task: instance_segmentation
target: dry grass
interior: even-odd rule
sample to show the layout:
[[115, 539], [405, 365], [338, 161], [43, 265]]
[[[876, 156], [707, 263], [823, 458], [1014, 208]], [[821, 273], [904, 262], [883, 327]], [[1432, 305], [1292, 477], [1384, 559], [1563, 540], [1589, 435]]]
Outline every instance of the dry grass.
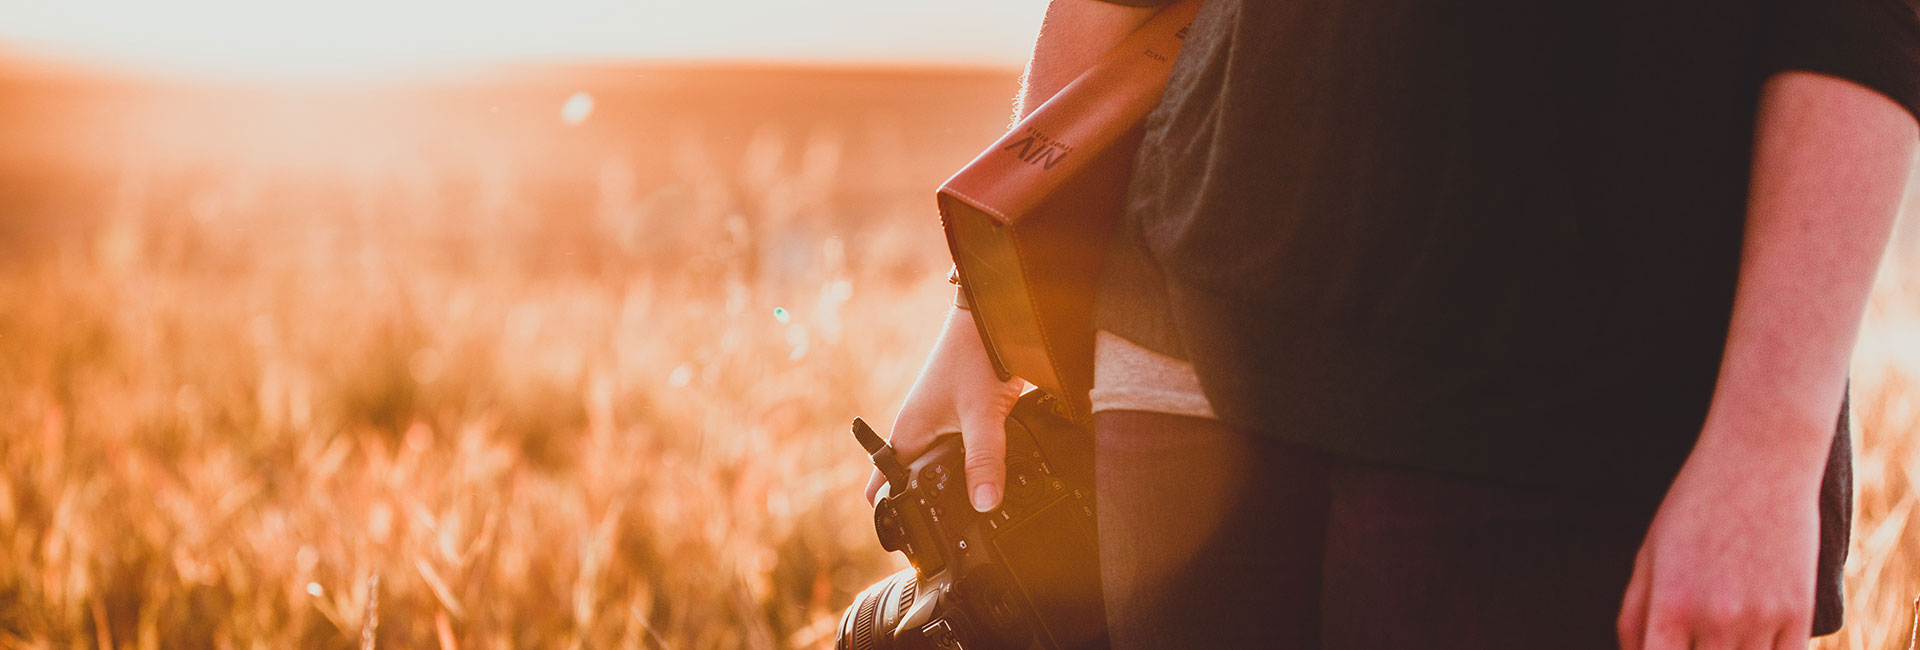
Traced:
[[[1843, 632], [1815, 644], [1823, 650], [1879, 650], [1909, 647], [1916, 598], [1920, 598], [1920, 519], [1915, 511], [1920, 504], [1920, 366], [1920, 276], [1891, 263], [1884, 268], [1871, 301], [1853, 365], [1856, 430], [1856, 510], [1851, 553], [1846, 566], [1848, 618]], [[1906, 227], [1915, 227], [1910, 206]], [[1908, 248], [1908, 260], [1920, 259]]]
[[[657, 115], [623, 117], [612, 99], [580, 130], [495, 132], [459, 104], [353, 103], [357, 122], [247, 120], [261, 109], [202, 111], [178, 102], [131, 114], [89, 152], [43, 151], [69, 168], [1, 167], [0, 275], [0, 648], [528, 647], [819, 648], [850, 595], [897, 564], [874, 545], [858, 490], [867, 470], [843, 426], [853, 414], [888, 422], [944, 309], [944, 249], [929, 217], [928, 187], [998, 127], [1010, 75], [939, 83], [942, 107], [975, 116], [965, 129], [887, 77], [864, 82], [863, 113], [804, 99], [789, 103], [707, 99]], [[1920, 590], [1920, 530], [1912, 517], [1920, 481], [1919, 298], [1892, 280], [1882, 283], [1857, 363], [1861, 502], [1849, 630], [1823, 648], [1886, 648], [1905, 638], [1909, 599]], [[568, 92], [531, 89], [535, 108], [505, 107], [549, 122]], [[366, 124], [368, 106], [410, 107], [428, 118]], [[438, 132], [432, 117], [459, 113]]]
[[764, 648], [821, 646], [851, 593], [894, 569], [871, 538], [870, 513], [859, 496], [866, 462], [844, 427], [856, 413], [887, 421], [946, 308], [942, 239], [922, 207], [933, 179], [916, 179], [909, 195], [848, 173], [842, 159], [871, 164], [870, 144], [900, 135], [870, 125], [858, 133], [817, 113], [795, 127], [770, 122], [728, 135], [727, 125], [682, 120], [647, 160], [614, 149], [551, 157], [393, 151], [370, 157], [360, 142], [299, 162], [230, 152], [132, 150], [91, 194], [105, 196], [79, 226], [4, 243], [20, 251], [0, 280], [0, 647], [149, 648], [354, 647], [378, 616], [379, 647], [571, 647]]

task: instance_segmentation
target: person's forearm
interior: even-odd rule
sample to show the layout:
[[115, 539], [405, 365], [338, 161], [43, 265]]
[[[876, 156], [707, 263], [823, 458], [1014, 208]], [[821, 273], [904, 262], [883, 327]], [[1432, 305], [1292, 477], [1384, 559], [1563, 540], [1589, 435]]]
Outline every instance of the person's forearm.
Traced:
[[1043, 103], [1084, 71], [1156, 12], [1158, 8], [1140, 8], [1117, 5], [1097, 0], [1052, 0], [1048, 6], [1039, 35], [1022, 81], [1022, 88], [1015, 104], [1015, 118], [1022, 117]]
[[1745, 238], [1732, 319], [1720, 374], [1701, 443], [1704, 448], [1725, 443], [1759, 452], [1772, 468], [1808, 484], [1817, 484], [1844, 390], [1850, 356], [1868, 293], [1900, 204], [1917, 145], [1914, 119], [1890, 99], [1847, 81], [1804, 72], [1786, 72], [1771, 79], [1764, 88], [1760, 105]]

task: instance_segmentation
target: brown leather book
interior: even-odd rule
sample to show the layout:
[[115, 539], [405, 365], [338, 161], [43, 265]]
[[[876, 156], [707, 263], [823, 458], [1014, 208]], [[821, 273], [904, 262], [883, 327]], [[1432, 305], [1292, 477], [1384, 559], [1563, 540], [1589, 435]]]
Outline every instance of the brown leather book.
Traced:
[[1160, 99], [1187, 29], [1201, 0], [1183, 0], [1163, 9], [942, 185], [937, 197], [948, 242], [974, 317], [996, 367], [1003, 377], [1016, 375], [1058, 398], [1077, 420], [1090, 415], [1093, 345], [1092, 311], [1099, 272], [1112, 227], [1120, 213], [1133, 156], [1141, 135], [1140, 123]]

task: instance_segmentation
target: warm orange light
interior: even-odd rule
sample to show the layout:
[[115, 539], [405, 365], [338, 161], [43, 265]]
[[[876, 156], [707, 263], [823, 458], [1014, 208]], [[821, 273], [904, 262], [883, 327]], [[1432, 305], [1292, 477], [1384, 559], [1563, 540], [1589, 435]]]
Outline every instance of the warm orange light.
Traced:
[[446, 64], [510, 60], [637, 58], [1016, 64], [1024, 58], [1045, 3], [1038, 0], [981, 0], [957, 2], [742, 0], [675, 2], [640, 0], [552, 0], [507, 2], [476, 0], [331, 0], [327, 2], [264, 2], [257, 0], [65, 0], [56, 3], [0, 4], [0, 46], [172, 72], [270, 78], [352, 76], [404, 73]]

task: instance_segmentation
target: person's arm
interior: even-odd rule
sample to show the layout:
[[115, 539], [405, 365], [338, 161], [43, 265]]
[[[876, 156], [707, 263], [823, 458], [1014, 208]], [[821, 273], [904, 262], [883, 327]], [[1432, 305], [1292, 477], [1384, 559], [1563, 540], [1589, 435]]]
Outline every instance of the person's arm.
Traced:
[[[1025, 383], [1020, 380], [1000, 381], [994, 372], [971, 314], [953, 310], [893, 424], [890, 443], [903, 460], [915, 458], [926, 451], [939, 435], [960, 431], [965, 449], [965, 473], [972, 505], [983, 512], [997, 506], [1004, 491], [1005, 420]], [[1044, 102], [1155, 13], [1156, 8], [1128, 6], [1095, 0], [1053, 0], [1049, 5], [1015, 106], [1020, 115]], [[876, 469], [865, 488], [870, 504], [885, 479]]]
[[1625, 650], [1683, 650], [1705, 648], [1805, 648], [1811, 625], [1818, 537], [1817, 495], [1847, 377], [1848, 364], [1866, 300], [1902, 198], [1920, 135], [1913, 116], [1888, 97], [1844, 79], [1790, 70], [1772, 77], [1763, 88], [1757, 126], [1747, 223], [1732, 319], [1715, 392], [1700, 439], [1664, 500], [1641, 549], [1618, 623]]
[[[1022, 87], [1015, 103], [1015, 117], [1022, 117], [1054, 95], [1158, 11], [1158, 6], [1126, 6], [1098, 0], [1056, 0], [1049, 3], [1034, 49], [1022, 79]], [[1157, 4], [1151, 0], [1139, 0], [1128, 4]]]

